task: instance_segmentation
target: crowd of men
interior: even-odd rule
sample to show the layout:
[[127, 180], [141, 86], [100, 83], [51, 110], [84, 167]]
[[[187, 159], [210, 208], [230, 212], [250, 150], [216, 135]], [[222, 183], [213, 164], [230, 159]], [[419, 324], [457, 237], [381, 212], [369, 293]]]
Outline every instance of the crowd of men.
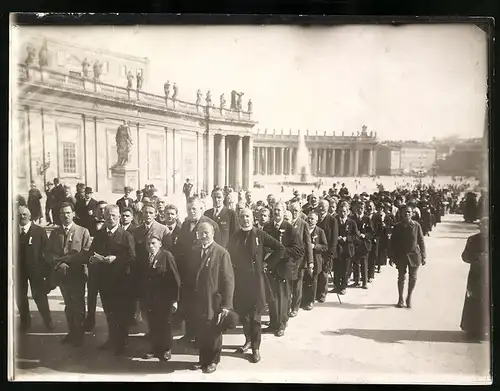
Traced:
[[[59, 285], [64, 299], [68, 332], [61, 343], [79, 346], [83, 345], [85, 332], [94, 329], [97, 299], [100, 295], [108, 326], [108, 339], [100, 348], [122, 355], [125, 351], [129, 327], [143, 320], [147, 321], [149, 349], [143, 356], [168, 361], [171, 357], [174, 326], [183, 321], [185, 331], [180, 343], [193, 344], [199, 349], [199, 362], [194, 366], [209, 374], [216, 370], [222, 347], [222, 334], [239, 323], [243, 326], [245, 342], [238, 350], [242, 355], [251, 350], [250, 361], [260, 362], [261, 333], [270, 333], [282, 338], [290, 320], [298, 315], [300, 309], [312, 311], [316, 303], [323, 303], [329, 293], [345, 295], [348, 289], [367, 289], [388, 262], [398, 268], [398, 308], [411, 307], [419, 267], [427, 262], [424, 239], [450, 210], [450, 201], [454, 196], [450, 190], [425, 186], [351, 195], [345, 186], [333, 187], [321, 195], [315, 192], [305, 196], [294, 190], [291, 200], [278, 200], [271, 194], [264, 200], [254, 201], [251, 190], [244, 193], [216, 187], [211, 194], [212, 207], [207, 210], [207, 196], [186, 194], [187, 216], [182, 222], [177, 206], [158, 196], [152, 185], [136, 192], [136, 200], [130, 197], [133, 189], [125, 187], [124, 196], [112, 203], [94, 200], [92, 188], [79, 183], [75, 196], [55, 178], [47, 218], [48, 223], [55, 224], [48, 237], [44, 228], [35, 225], [28, 207], [18, 204], [19, 231], [16, 284], [21, 330], [26, 331], [31, 326], [27, 294], [29, 280], [33, 298], [47, 328], [53, 329], [47, 294]], [[267, 309], [271, 320], [263, 329], [261, 317]], [[406, 274], [409, 274], [407, 295], [404, 294]], [[328, 290], [329, 279], [334, 289]]]

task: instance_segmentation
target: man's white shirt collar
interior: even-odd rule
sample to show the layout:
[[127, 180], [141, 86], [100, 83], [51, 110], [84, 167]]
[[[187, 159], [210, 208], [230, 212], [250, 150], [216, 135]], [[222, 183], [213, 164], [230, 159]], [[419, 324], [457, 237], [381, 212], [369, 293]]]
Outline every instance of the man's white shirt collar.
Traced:
[[106, 232], [109, 233], [115, 234], [113, 233], [115, 233], [119, 226], [119, 224], [118, 224], [110, 230], [107, 228], [106, 227]]
[[63, 230], [68, 231], [72, 228], [73, 224], [73, 222], [71, 222], [68, 226], [64, 226], [63, 224]]
[[30, 228], [32, 223], [30, 222], [32, 221], [29, 222], [25, 225], [24, 226], [20, 226], [20, 232], [22, 232], [27, 233], [28, 232]]

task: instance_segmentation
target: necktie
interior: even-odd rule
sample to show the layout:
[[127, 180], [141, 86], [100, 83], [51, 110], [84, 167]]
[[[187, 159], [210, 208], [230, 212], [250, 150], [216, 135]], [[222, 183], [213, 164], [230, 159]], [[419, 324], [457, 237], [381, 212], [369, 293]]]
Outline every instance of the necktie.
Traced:
[[204, 259], [206, 255], [207, 251], [207, 248], [202, 248], [201, 258]]
[[196, 221], [192, 221], [190, 224], [190, 231], [193, 231], [197, 223]]
[[149, 262], [150, 266], [153, 265], [154, 259], [154, 254], [150, 254], [149, 257]]

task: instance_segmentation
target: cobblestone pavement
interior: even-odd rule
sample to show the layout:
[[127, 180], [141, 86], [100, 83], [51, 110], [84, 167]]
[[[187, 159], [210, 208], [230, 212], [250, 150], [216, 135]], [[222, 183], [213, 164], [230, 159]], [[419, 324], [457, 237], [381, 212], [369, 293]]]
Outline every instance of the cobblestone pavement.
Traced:
[[[470, 343], [465, 340], [459, 326], [465, 290], [468, 267], [460, 258], [467, 237], [478, 231], [476, 225], [463, 223], [460, 216], [448, 215], [426, 240], [428, 251], [428, 263], [420, 270], [412, 309], [398, 309], [394, 307], [397, 296], [396, 278], [398, 272], [389, 266], [384, 267], [367, 290], [350, 288], [340, 304], [336, 295], [330, 294], [325, 303], [316, 305], [313, 311], [301, 311], [298, 316], [290, 321], [284, 337], [278, 338], [272, 335], [263, 335], [261, 350], [262, 360], [257, 364], [250, 363], [246, 357], [235, 353], [236, 348], [244, 342], [241, 327], [224, 336], [223, 358], [215, 373], [207, 374], [190, 370], [190, 364], [197, 361], [196, 351], [187, 349], [176, 342], [171, 362], [161, 363], [157, 359], [145, 360], [139, 358], [148, 347], [143, 337], [145, 324], [132, 329], [126, 357], [119, 358], [95, 348], [106, 339], [106, 320], [101, 311], [94, 333], [87, 333], [85, 347], [73, 348], [60, 344], [59, 340], [66, 331], [62, 299], [58, 290], [51, 292], [50, 303], [56, 326], [54, 332], [46, 333], [37, 312], [33, 312], [33, 326], [28, 334], [18, 338], [15, 347], [17, 360], [15, 378], [21, 380], [115, 380], [118, 375], [122, 380], [161, 381], [291, 382], [394, 383], [408, 382], [429, 383], [483, 383], [489, 381], [490, 353], [489, 343]], [[37, 310], [31, 301], [32, 311]]]

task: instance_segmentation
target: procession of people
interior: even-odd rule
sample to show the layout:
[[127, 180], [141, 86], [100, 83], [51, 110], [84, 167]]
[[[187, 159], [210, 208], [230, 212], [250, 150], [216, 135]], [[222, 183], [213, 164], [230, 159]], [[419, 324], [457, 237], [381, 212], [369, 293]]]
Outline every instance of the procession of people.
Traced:
[[[135, 199], [130, 197], [134, 189], [125, 186], [123, 197], [117, 200], [96, 201], [91, 187], [78, 183], [75, 196], [56, 177], [47, 190], [46, 224], [55, 226], [47, 237], [45, 230], [36, 224], [42, 217], [41, 207], [17, 202], [18, 232], [18, 252], [14, 259], [16, 296], [20, 315], [20, 332], [27, 332], [31, 325], [28, 301], [28, 283], [47, 330], [53, 329], [47, 295], [58, 286], [63, 294], [68, 333], [60, 342], [72, 346], [83, 346], [86, 334], [95, 328], [96, 297], [100, 296], [108, 327], [108, 339], [100, 348], [121, 356], [126, 354], [129, 329], [135, 324], [145, 321], [148, 326], [143, 358], [170, 361], [174, 343], [186, 344], [198, 348], [199, 361], [193, 368], [208, 373], [214, 372], [221, 359], [223, 333], [241, 324], [245, 338], [237, 352], [249, 355], [250, 361], [257, 364], [261, 359], [261, 333], [269, 333], [279, 338], [285, 335], [289, 322], [303, 311], [311, 311], [330, 294], [345, 295], [352, 289], [368, 289], [387, 264], [397, 267], [398, 277], [394, 284], [394, 303], [397, 308], [411, 308], [419, 269], [427, 263], [426, 240], [443, 216], [451, 211], [458, 194], [455, 188], [420, 185], [353, 195], [343, 183], [339, 189], [335, 183], [327, 192], [304, 194], [295, 189], [289, 200], [269, 194], [266, 200], [254, 200], [252, 193], [217, 187], [211, 191], [211, 209], [206, 194], [192, 194], [192, 185], [188, 180], [185, 189], [187, 217], [179, 216], [180, 208], [159, 195], [153, 184], [137, 190]], [[481, 219], [481, 233], [469, 238], [462, 259], [471, 265], [461, 328], [475, 339], [483, 339], [488, 335], [487, 302], [488, 273], [487, 220], [484, 206], [468, 195], [464, 212], [466, 222]], [[184, 335], [178, 342], [174, 342], [173, 335], [176, 326], [184, 330]], [[262, 316], [268, 311], [270, 322], [263, 328]], [[40, 200], [39, 192], [31, 191], [32, 200]]]

